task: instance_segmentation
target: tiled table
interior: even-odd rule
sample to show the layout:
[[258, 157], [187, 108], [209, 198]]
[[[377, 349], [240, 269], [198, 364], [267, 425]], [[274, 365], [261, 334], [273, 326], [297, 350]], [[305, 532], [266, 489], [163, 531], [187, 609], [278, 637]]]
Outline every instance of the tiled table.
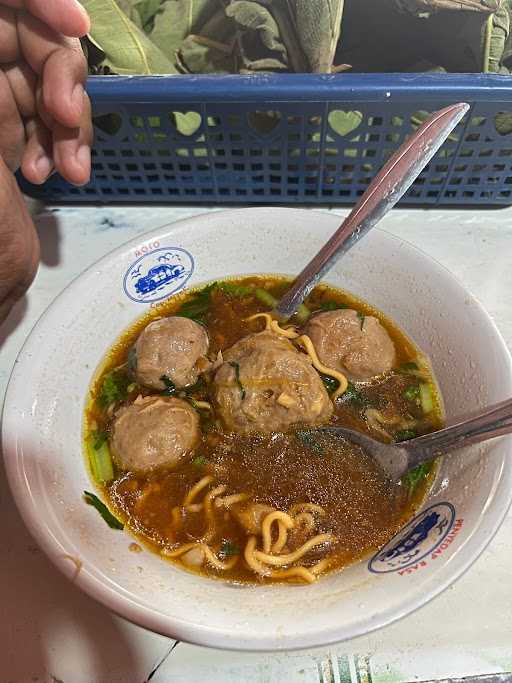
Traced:
[[[510, 514], [488, 550], [463, 579], [428, 606], [391, 627], [330, 649], [275, 655], [257, 655], [216, 651], [180, 644], [169, 654], [174, 643], [118, 619], [68, 583], [50, 564], [27, 533], [16, 510], [0, 468], [0, 683], [144, 683], [151, 675], [151, 683], [297, 683], [395, 683], [487, 675], [489, 683], [512, 681], [512, 636], [512, 518]], [[111, 249], [148, 230], [206, 210], [196, 208], [65, 208], [41, 211], [35, 216], [42, 241], [42, 265], [33, 287], [0, 330], [0, 388], [2, 397], [17, 353], [39, 315], [75, 276]], [[495, 319], [508, 344], [512, 347], [512, 210], [480, 211], [403, 210], [396, 211], [383, 222], [383, 228], [412, 242], [448, 267], [477, 295]]]

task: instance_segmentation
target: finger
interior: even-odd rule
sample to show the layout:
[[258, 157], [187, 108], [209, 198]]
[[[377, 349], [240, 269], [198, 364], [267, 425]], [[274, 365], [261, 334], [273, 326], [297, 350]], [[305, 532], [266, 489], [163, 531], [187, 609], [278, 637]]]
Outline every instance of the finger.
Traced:
[[35, 116], [36, 112], [36, 101], [35, 94], [37, 86], [37, 80], [35, 75], [26, 63], [17, 63], [3, 68], [8, 81], [21, 117], [26, 118]]
[[25, 58], [34, 72], [43, 78], [43, 91], [45, 106], [49, 114], [64, 126], [78, 127], [82, 114], [81, 107], [83, 103], [83, 87], [87, 74], [87, 64], [78, 40], [65, 37], [54, 32], [37, 19], [23, 12], [18, 19], [18, 30], [21, 49]]
[[16, 19], [15, 13], [10, 9], [0, 5], [0, 63], [4, 64], [17, 61], [19, 54], [19, 47], [17, 34]]
[[65, 179], [76, 185], [84, 185], [90, 180], [91, 166], [91, 154], [90, 149], [93, 137], [93, 129], [91, 115], [91, 106], [88, 96], [84, 94], [84, 108], [80, 127], [73, 130], [57, 124], [53, 130], [53, 156], [56, 168]]
[[16, 102], [5, 74], [0, 69], [0, 154], [12, 172], [17, 170], [23, 151], [25, 140], [25, 133], [23, 123], [19, 114]]
[[44, 183], [48, 178], [54, 169], [54, 164], [52, 158], [52, 135], [41, 119], [35, 118], [26, 122], [25, 126], [27, 137], [26, 147], [21, 162], [21, 170], [25, 178], [30, 182], [37, 185]]
[[90, 30], [90, 19], [84, 7], [76, 0], [2, 0], [2, 4], [15, 9], [25, 9], [43, 22], [55, 31], [71, 37], [81, 37], [87, 34]]

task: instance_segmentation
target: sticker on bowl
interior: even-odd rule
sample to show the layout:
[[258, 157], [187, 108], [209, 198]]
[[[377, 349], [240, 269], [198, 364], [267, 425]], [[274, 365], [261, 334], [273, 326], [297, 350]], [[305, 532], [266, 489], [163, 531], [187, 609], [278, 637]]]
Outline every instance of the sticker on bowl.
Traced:
[[424, 510], [412, 520], [377, 553], [373, 556], [368, 565], [369, 572], [378, 573], [400, 572], [409, 567], [415, 566], [427, 557], [433, 554], [443, 543], [454, 526], [455, 518], [455, 507], [450, 503], [445, 502], [436, 504]]
[[123, 284], [126, 295], [132, 300], [139, 303], [154, 303], [167, 298], [182, 289], [190, 278], [194, 270], [194, 260], [191, 254], [182, 248], [170, 247], [163, 247], [143, 255], [133, 263], [125, 274]]

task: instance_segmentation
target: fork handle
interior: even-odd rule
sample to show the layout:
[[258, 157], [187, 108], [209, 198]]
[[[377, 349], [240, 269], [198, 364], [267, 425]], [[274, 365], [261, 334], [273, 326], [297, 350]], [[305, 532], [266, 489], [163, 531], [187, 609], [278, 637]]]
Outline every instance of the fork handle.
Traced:
[[453, 425], [438, 431], [400, 444], [408, 452], [410, 466], [416, 466], [453, 450], [501, 436], [512, 433], [512, 399], [507, 399]]

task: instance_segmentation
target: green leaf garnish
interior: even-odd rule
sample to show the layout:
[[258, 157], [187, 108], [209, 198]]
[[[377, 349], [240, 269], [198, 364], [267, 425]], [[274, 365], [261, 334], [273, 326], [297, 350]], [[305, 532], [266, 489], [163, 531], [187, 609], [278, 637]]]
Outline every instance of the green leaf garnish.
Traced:
[[411, 429], [407, 429], [405, 430], [400, 430], [395, 433], [394, 438], [395, 442], [400, 442], [410, 440], [416, 438], [417, 435], [415, 431]]
[[329, 394], [334, 393], [338, 389], [339, 385], [339, 381], [329, 375], [319, 374], [326, 389]]
[[362, 312], [358, 311], [357, 310], [357, 315], [360, 321], [360, 325], [362, 331], [363, 328], [365, 319], [365, 315]]
[[369, 401], [363, 394], [353, 383], [349, 381], [348, 386], [341, 398], [355, 406], [360, 407], [369, 405], [371, 403]]
[[402, 395], [405, 399], [414, 403], [419, 404], [420, 390], [420, 385], [411, 385], [405, 389]]
[[230, 296], [240, 298], [251, 296], [255, 294], [255, 289], [249, 286], [239, 285], [233, 282], [222, 282], [218, 283], [218, 288], [224, 293]]
[[94, 494], [84, 490], [84, 495], [83, 495], [85, 502], [95, 508], [110, 528], [118, 530], [124, 530], [124, 524], [117, 519], [110, 511], [104, 503]]
[[427, 477], [430, 472], [432, 467], [431, 463], [427, 462], [420, 465], [414, 469], [406, 473], [402, 478], [402, 484], [408, 488], [409, 497], [411, 495], [425, 477]]
[[235, 376], [236, 382], [240, 390], [241, 396], [241, 400], [243, 401], [244, 400], [246, 396], [246, 392], [241, 382], [240, 375], [240, 367], [238, 363], [232, 362], [229, 364], [234, 368], [235, 372]]
[[225, 539], [222, 543], [220, 550], [218, 554], [220, 559], [223, 559], [229, 557], [235, 556], [240, 554], [240, 547], [233, 542]]
[[214, 282], [197, 292], [178, 309], [177, 314], [179, 316], [188, 318], [200, 323], [204, 323], [210, 305], [211, 295], [218, 285]]
[[176, 388], [175, 384], [171, 381], [169, 377], [165, 375], [160, 376], [160, 381], [164, 383], [165, 387], [165, 388], [161, 393], [166, 396], [171, 396], [175, 394], [176, 392]]
[[93, 430], [90, 434], [91, 439], [94, 450], [99, 450], [102, 446], [108, 439], [108, 433], [104, 431], [100, 430]]
[[408, 373], [419, 370], [419, 366], [414, 362], [405, 362], [407, 363], [403, 363], [398, 369], [398, 372], [407, 374]]
[[330, 311], [346, 309], [348, 308], [348, 305], [331, 301], [327, 301], [320, 304], [320, 309], [323, 311]]
[[208, 462], [207, 458], [203, 455], [198, 455], [192, 460], [192, 464], [197, 467], [201, 467], [206, 465]]
[[102, 408], [106, 408], [112, 404], [124, 401], [128, 395], [128, 387], [131, 382], [130, 378], [123, 371], [115, 370], [106, 375], [103, 380], [102, 386], [98, 398], [98, 402]]
[[324, 449], [318, 441], [318, 437], [317, 433], [311, 430], [299, 430], [295, 432], [295, 437], [305, 446], [313, 451], [319, 455], [324, 455]]

